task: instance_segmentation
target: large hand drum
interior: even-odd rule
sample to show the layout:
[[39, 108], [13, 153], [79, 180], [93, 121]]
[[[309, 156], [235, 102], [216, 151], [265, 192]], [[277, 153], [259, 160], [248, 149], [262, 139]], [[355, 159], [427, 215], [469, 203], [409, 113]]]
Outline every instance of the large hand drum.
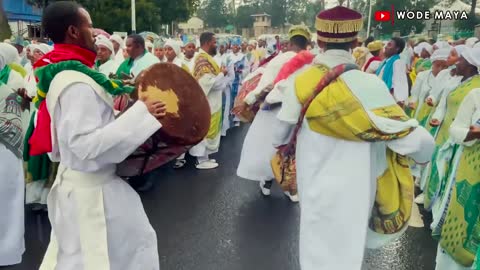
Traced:
[[163, 127], [140, 147], [126, 160], [118, 166], [117, 173], [121, 176], [135, 176], [143, 174], [157, 168], [174, 159], [204, 139], [208, 132], [210, 124], [210, 109], [208, 101], [203, 91], [197, 82], [189, 73], [175, 65], [162, 63], [154, 65], [139, 74], [136, 80], [136, 89], [131, 95], [131, 99], [124, 97], [117, 98], [115, 106], [117, 110], [124, 111], [136, 100], [146, 98], [147, 102], [158, 100], [166, 103], [166, 116], [159, 120]]

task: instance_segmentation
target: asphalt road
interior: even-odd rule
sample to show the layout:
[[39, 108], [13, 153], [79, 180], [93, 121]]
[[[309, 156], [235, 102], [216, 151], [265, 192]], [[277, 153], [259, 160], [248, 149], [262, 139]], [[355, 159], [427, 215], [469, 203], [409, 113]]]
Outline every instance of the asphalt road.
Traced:
[[[154, 189], [141, 195], [147, 213], [153, 226], [157, 230], [161, 270], [299, 270], [298, 255], [298, 237], [299, 207], [288, 200], [275, 185], [272, 197], [266, 198], [260, 194], [257, 182], [239, 179], [235, 174], [244, 137], [248, 127], [244, 126], [230, 131], [228, 137], [223, 139], [221, 150], [215, 157], [220, 164], [219, 169], [208, 171], [195, 170], [192, 159], [185, 169], [173, 170], [168, 165], [149, 176], [155, 183]], [[410, 227], [405, 235], [395, 243], [381, 250], [367, 251], [363, 270], [434, 270], [436, 246], [427, 229]], [[26, 250], [22, 264], [12, 267], [1, 268], [5, 270], [37, 270], [47, 245], [50, 228], [46, 214], [34, 214], [27, 210], [26, 219]]]

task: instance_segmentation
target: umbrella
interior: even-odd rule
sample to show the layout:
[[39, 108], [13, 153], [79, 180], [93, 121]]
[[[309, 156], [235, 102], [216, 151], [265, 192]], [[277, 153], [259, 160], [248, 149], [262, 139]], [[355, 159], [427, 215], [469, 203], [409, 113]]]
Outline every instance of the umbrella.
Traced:
[[151, 41], [159, 40], [160, 36], [152, 32], [145, 31], [145, 32], [140, 33], [139, 35], [143, 37], [145, 40], [148, 39]]
[[108, 38], [110, 38], [110, 34], [105, 31], [105, 30], [97, 28], [94, 29], [95, 36], [102, 35]]

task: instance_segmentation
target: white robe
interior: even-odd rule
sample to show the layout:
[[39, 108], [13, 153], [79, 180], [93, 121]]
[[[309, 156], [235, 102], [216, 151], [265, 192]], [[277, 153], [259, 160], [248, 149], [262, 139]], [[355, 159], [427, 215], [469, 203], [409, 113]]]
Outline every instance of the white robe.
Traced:
[[123, 49], [119, 49], [117, 53], [115, 54], [114, 59], [118, 66], [122, 64], [123, 63], [125, 59], [123, 55]]
[[119, 66], [118, 61], [117, 63], [114, 59], [110, 59], [110, 60], [106, 62], [98, 67], [98, 71], [105, 75], [105, 76], [110, 77], [108, 76], [112, 73], [115, 74]]
[[[25, 250], [24, 235], [24, 188], [25, 182], [23, 166], [23, 160], [18, 157], [3, 144], [0, 141], [0, 178], [2, 182], [0, 186], [0, 209], [0, 266], [4, 266], [13, 265], [21, 263], [23, 254]], [[23, 80], [19, 74], [14, 71], [11, 71], [7, 85], [0, 86], [0, 104], [5, 106], [4, 99], [13, 92], [11, 90], [13, 85], [18, 88], [18, 86], [22, 86]], [[22, 117], [23, 129], [26, 121], [28, 126], [28, 111], [25, 111]]]
[[412, 88], [411, 95], [409, 99], [409, 102], [416, 104], [416, 109], [414, 117], [416, 119], [424, 103], [426, 98], [430, 93], [434, 84], [435, 77], [430, 69], [419, 73], [416, 78], [415, 83]]
[[[199, 84], [207, 97], [210, 107], [211, 114], [221, 111], [222, 107], [222, 92], [224, 88], [225, 82], [225, 76], [221, 71], [218, 75], [214, 75], [210, 73], [202, 76], [198, 81]], [[189, 152], [192, 156], [199, 157], [204, 157], [210, 154], [217, 153], [220, 146], [221, 129], [217, 136], [213, 139], [209, 139], [205, 138], [202, 142], [191, 148]], [[205, 52], [200, 49], [200, 52], [207, 53]]]
[[149, 112], [143, 102], [138, 101], [119, 118], [115, 119], [112, 98], [97, 84], [85, 75], [74, 71], [64, 71], [55, 77], [47, 95], [47, 106], [52, 116], [52, 159], [60, 162], [59, 170], [48, 199], [49, 219], [52, 225], [52, 237], [40, 270], [91, 270], [136, 270], [140, 269], [159, 270], [159, 263], [156, 234], [151, 226], [145, 213], [139, 196], [125, 181], [115, 175], [116, 165], [126, 158], [149, 137], [162, 126]]
[[256, 88], [246, 96], [244, 100], [247, 104], [251, 105], [255, 103], [257, 97], [262, 91], [264, 89], [269, 85], [273, 83], [276, 77], [280, 71], [281, 67], [285, 64], [297, 54], [293, 51], [289, 51], [281, 55], [279, 55], [274, 58], [268, 63], [263, 71], [263, 74]]
[[[277, 129], [283, 129], [288, 128], [288, 124], [280, 120], [276, 117], [281, 107], [270, 110], [259, 110], [256, 115], [245, 137], [239, 163], [237, 170], [237, 175], [242, 178], [250, 180], [261, 181], [268, 181], [274, 179], [274, 177], [270, 163], [277, 150], [275, 142], [275, 134]], [[266, 101], [271, 104], [282, 102], [286, 91], [294, 91], [294, 89], [289, 88], [299, 73], [307, 67], [303, 67], [291, 75], [286, 79], [278, 82], [267, 96]]]
[[135, 59], [131, 68], [130, 72], [136, 77], [140, 72], [157, 63], [160, 63], [160, 61], [157, 57], [152, 54], [148, 52], [147, 51], [144, 55]]
[[[296, 153], [297, 179], [301, 210], [300, 229], [300, 262], [302, 270], [360, 270], [367, 241], [368, 223], [374, 201], [376, 188], [376, 178], [382, 174], [386, 167], [385, 151], [387, 147], [403, 155], [410, 155], [418, 162], [428, 162], [434, 147], [433, 139], [426, 130], [420, 127], [403, 139], [387, 142], [371, 143], [347, 141], [326, 136], [311, 130], [305, 120], [298, 136]], [[369, 109], [375, 101], [369, 97], [387, 93], [385, 86], [376, 76], [354, 71], [350, 74], [341, 75], [349, 87], [354, 87], [361, 101]], [[285, 143], [300, 114], [301, 106], [294, 91], [287, 91], [278, 118], [292, 125], [290, 129], [279, 130], [276, 136], [279, 144]], [[313, 63], [323, 63], [330, 67], [345, 63], [354, 64], [354, 59], [347, 51], [329, 50], [315, 59]], [[406, 123], [407, 126], [419, 124], [414, 120]], [[355, 82], [350, 81], [356, 75]], [[392, 98], [388, 95], [384, 99]], [[369, 93], [365, 90], [374, 91]]]
[[[393, 94], [394, 97], [397, 102], [403, 102], [407, 100], [409, 95], [408, 88], [408, 84], [406, 70], [406, 65], [404, 61], [399, 59], [394, 62], [393, 66], [393, 70], [392, 87], [394, 89]], [[379, 78], [382, 78], [385, 66], [383, 67], [379, 74]]]

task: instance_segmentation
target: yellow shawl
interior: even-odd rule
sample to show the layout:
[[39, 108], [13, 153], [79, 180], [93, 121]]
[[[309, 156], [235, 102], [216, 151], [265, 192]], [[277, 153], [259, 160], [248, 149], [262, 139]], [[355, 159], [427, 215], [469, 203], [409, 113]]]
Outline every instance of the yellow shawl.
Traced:
[[[409, 121], [409, 118], [402, 109], [391, 99], [386, 101], [384, 106], [368, 111], [343, 80], [339, 78], [326, 87], [313, 101], [307, 110], [305, 117], [311, 130], [324, 135], [345, 140], [370, 142], [387, 141], [393, 140], [407, 136], [414, 128], [406, 128], [397, 133], [389, 134], [384, 132], [378, 128], [367, 111], [377, 116], [401, 122]], [[401, 231], [408, 222], [410, 217], [414, 190], [413, 181], [409, 167], [409, 160], [405, 157], [397, 154], [387, 148], [387, 161], [388, 167], [384, 174], [377, 179], [377, 190], [376, 199], [370, 226], [375, 232], [383, 234], [392, 234]], [[312, 94], [319, 80], [330, 70], [326, 66], [317, 65], [308, 69], [297, 77], [295, 84], [297, 99], [303, 104]], [[365, 91], [370, 91], [366, 87]]]

